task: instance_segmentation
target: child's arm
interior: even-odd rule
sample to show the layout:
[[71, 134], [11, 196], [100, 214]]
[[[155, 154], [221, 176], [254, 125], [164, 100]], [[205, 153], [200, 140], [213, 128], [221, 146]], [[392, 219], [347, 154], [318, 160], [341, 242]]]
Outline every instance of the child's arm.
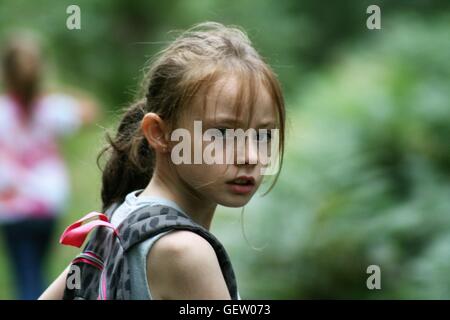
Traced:
[[226, 283], [224, 278], [215, 252], [210, 243], [198, 234], [188, 231], [175, 231], [165, 235], [156, 241], [148, 255], [147, 262], [147, 277], [150, 290], [153, 299], [183, 300], [199, 299], [202, 300], [227, 300], [231, 299]]
[[92, 124], [96, 120], [102, 116], [101, 108], [98, 100], [88, 93], [76, 88], [72, 87], [62, 88], [61, 92], [59, 91], [50, 91], [49, 94], [60, 94], [68, 96], [76, 101], [77, 107], [77, 112], [80, 119], [81, 124], [86, 125]]
[[60, 300], [62, 299], [66, 284], [66, 280], [67, 276], [70, 266], [68, 266], [54, 281], [42, 294], [39, 298], [39, 300]]
[[83, 124], [92, 124], [98, 117], [99, 119], [100, 109], [97, 103], [94, 99], [86, 97], [80, 97], [76, 100], [78, 100], [79, 110], [80, 117]]

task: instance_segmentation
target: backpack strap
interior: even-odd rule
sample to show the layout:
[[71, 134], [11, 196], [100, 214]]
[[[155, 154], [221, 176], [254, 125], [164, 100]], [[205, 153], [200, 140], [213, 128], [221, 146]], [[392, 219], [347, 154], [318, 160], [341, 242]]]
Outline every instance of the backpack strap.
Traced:
[[120, 205], [120, 204], [121, 203], [115, 202], [113, 203], [106, 209], [104, 214], [105, 214], [110, 220], [112, 216], [115, 211]]
[[224, 247], [216, 237], [206, 229], [192, 220], [189, 216], [171, 207], [160, 205], [155, 205], [151, 206], [147, 205], [139, 208], [129, 214], [125, 220], [118, 226], [119, 237], [124, 251], [126, 251], [133, 246], [162, 232], [175, 229], [178, 230], [189, 230], [201, 236], [209, 242], [215, 251], [219, 262], [220, 267], [226, 282], [230, 295], [232, 299], [238, 299], [237, 286], [234, 272], [228, 255]]

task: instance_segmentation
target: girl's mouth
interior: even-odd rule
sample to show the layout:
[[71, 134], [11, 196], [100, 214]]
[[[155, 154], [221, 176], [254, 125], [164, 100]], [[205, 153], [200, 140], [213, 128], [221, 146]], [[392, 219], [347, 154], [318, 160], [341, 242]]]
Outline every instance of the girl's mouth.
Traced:
[[227, 182], [231, 191], [235, 193], [242, 194], [247, 194], [254, 190], [255, 184], [255, 180], [253, 177], [249, 176], [241, 176], [233, 180]]

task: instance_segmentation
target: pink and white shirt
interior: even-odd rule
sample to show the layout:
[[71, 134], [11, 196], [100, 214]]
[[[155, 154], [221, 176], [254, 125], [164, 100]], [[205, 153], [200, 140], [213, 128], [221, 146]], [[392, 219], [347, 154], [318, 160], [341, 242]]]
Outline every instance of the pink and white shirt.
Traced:
[[57, 137], [70, 134], [77, 130], [81, 123], [78, 104], [76, 100], [70, 96], [59, 94], [52, 94], [39, 98], [34, 106], [31, 117], [28, 121], [24, 120], [23, 112], [18, 103], [12, 96], [6, 95], [0, 96], [0, 222], [12, 221], [25, 218], [51, 216], [63, 211], [69, 195], [69, 180], [65, 165], [58, 148]]

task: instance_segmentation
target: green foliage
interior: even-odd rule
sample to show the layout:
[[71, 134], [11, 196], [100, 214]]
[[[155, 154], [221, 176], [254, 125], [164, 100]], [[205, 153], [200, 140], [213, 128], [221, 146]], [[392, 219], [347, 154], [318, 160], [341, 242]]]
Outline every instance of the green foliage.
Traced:
[[[267, 247], [259, 252], [251, 249], [241, 237], [238, 211], [222, 209], [218, 211], [213, 227], [230, 252], [236, 270], [242, 298], [450, 298], [450, 282], [446, 273], [450, 266], [450, 149], [450, 52], [448, 34], [450, 17], [441, 13], [449, 9], [448, 1], [401, 0], [397, 1], [303, 1], [291, 0], [205, 1], [162, 1], [80, 0], [75, 2], [81, 7], [82, 30], [72, 31], [66, 29], [66, 9], [73, 1], [42, 0], [36, 2], [17, 0], [0, 2], [0, 44], [15, 29], [31, 29], [42, 38], [50, 67], [49, 85], [59, 88], [64, 84], [84, 89], [101, 101], [107, 116], [99, 124], [64, 142], [63, 149], [70, 167], [73, 195], [66, 214], [60, 222], [49, 263], [49, 278], [55, 278], [77, 252], [57, 245], [57, 237], [65, 226], [83, 214], [99, 208], [100, 176], [95, 164], [95, 156], [103, 143], [101, 126], [115, 125], [117, 110], [130, 102], [137, 88], [145, 61], [174, 37], [170, 30], [183, 29], [199, 22], [210, 20], [242, 26], [249, 34], [255, 45], [279, 75], [288, 101], [288, 133], [285, 163], [279, 181], [273, 192], [263, 198], [257, 197], [247, 206], [244, 216], [245, 234], [252, 245]], [[12, 275], [0, 246], [0, 298], [12, 298]], [[379, 4], [382, 9], [382, 30], [370, 31], [365, 28], [366, 9], [369, 4]], [[366, 267], [372, 264], [380, 265], [382, 275], [382, 291], [371, 291], [366, 288]]]
[[[276, 188], [267, 199], [254, 201], [249, 211], [255, 212], [250, 229], [258, 241], [268, 241], [268, 247], [261, 253], [249, 254], [248, 248], [237, 248], [235, 252], [240, 252], [239, 267], [245, 270], [242, 281], [249, 296], [265, 298], [446, 298], [450, 295], [450, 282], [444, 272], [450, 268], [450, 91], [450, 43], [448, 39], [450, 20], [447, 14], [429, 24], [404, 15], [387, 21], [382, 32], [350, 46], [338, 54], [333, 64], [311, 76], [310, 83], [299, 90], [296, 108], [289, 115], [291, 121], [285, 165]], [[366, 286], [366, 268], [373, 264], [381, 266], [382, 290], [368, 290]]]

